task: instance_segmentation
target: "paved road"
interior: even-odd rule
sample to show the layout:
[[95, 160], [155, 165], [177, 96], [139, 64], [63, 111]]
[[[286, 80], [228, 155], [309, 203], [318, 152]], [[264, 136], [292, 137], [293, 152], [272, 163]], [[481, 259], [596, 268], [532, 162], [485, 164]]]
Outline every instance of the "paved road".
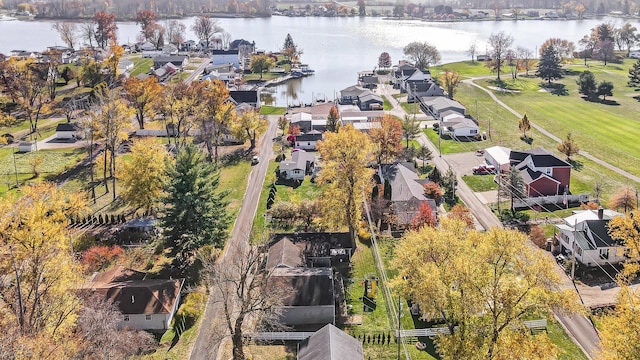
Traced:
[[[233, 258], [233, 253], [248, 241], [252, 225], [257, 209], [260, 194], [268, 168], [269, 160], [273, 154], [273, 147], [272, 138], [276, 136], [278, 116], [268, 116], [269, 126], [258, 152], [261, 161], [254, 167], [250, 174], [245, 195], [231, 234], [224, 252], [220, 260], [224, 263]], [[226, 337], [227, 331], [223, 322], [223, 314], [221, 304], [212, 297], [211, 293], [208, 300], [206, 309], [203, 316], [199, 333], [190, 355], [190, 359], [201, 360], [216, 359], [218, 355], [218, 350], [222, 341]]]
[[[590, 160], [595, 162], [602, 166], [607, 168], [635, 182], [640, 182], [640, 177], [639, 177], [619, 168], [604, 161], [596, 157], [585, 151], [581, 150], [580, 149], [579, 154]], [[475, 83], [473, 79], [462, 80], [462, 82], [476, 87], [486, 92], [494, 101], [513, 114], [518, 118], [522, 118], [523, 115], [514, 110], [497, 98], [493, 92]], [[545, 129], [530, 120], [531, 126], [550, 138], [559, 143], [563, 140], [559, 138]]]
[[[591, 323], [586, 317], [577, 315], [569, 317], [556, 314], [556, 317], [576, 344], [580, 347], [587, 356], [592, 359], [596, 356], [599, 350], [599, 338], [597, 333]], [[502, 224], [489, 208], [482, 203], [482, 202], [461, 178], [460, 174], [457, 174], [457, 194], [484, 228], [489, 229], [493, 227], [502, 227]], [[428, 139], [423, 132], [416, 139], [420, 144], [429, 146], [434, 155], [433, 163], [443, 175], [451, 167], [439, 153], [438, 150]], [[383, 93], [395, 108], [390, 112], [399, 117], [404, 116], [404, 110], [401, 108], [396, 100], [392, 98], [388, 92], [383, 91]], [[517, 116], [522, 117], [493, 96], [491, 97]]]

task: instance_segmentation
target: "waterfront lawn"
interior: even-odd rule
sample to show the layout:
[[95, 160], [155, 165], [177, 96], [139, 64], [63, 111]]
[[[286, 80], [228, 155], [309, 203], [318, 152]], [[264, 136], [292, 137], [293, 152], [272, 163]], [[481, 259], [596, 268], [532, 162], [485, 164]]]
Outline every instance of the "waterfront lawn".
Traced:
[[458, 62], [440, 65], [436, 66], [432, 66], [430, 70], [433, 78], [437, 78], [440, 74], [446, 70], [451, 70], [456, 71], [460, 74], [461, 78], [468, 77], [491, 76], [492, 74], [490, 69], [486, 66], [487, 62], [477, 61], [473, 62], [469, 61], [462, 61]]
[[127, 58], [135, 64], [131, 72], [130, 76], [136, 76], [140, 74], [147, 73], [153, 65], [153, 58], [142, 58], [141, 55], [137, 55]]

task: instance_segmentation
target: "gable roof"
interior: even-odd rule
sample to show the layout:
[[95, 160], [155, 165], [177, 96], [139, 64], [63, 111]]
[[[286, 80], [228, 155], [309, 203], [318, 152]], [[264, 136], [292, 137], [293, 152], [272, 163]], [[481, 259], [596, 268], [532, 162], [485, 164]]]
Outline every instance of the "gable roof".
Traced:
[[374, 101], [379, 103], [383, 103], [383, 101], [382, 97], [373, 93], [369, 93], [365, 94], [361, 94], [358, 99], [359, 99], [360, 102], [363, 102]]
[[[315, 154], [302, 151], [296, 151], [291, 155], [291, 160], [287, 161], [282, 161], [279, 166], [280, 170], [296, 170], [294, 169], [306, 170], [308, 162], [315, 162], [316, 158]], [[298, 138], [296, 135], [296, 139]]]
[[299, 360], [363, 360], [364, 358], [362, 346], [359, 341], [331, 324], [329, 323], [299, 344], [299, 348], [297, 358]]
[[449, 109], [453, 108], [462, 110], [458, 112], [465, 113], [466, 109], [463, 105], [456, 101], [443, 96], [439, 96], [437, 97], [431, 97], [423, 98], [423, 102], [427, 105], [431, 107], [438, 112], [445, 109]]
[[544, 178], [548, 179], [558, 184], [561, 182], [539, 171], [534, 170], [525, 165], [520, 165], [516, 168], [519, 170], [523, 180], [527, 184], [531, 184], [531, 183]]
[[302, 134], [296, 135], [295, 137], [295, 141], [318, 141], [322, 140], [322, 133], [321, 133], [317, 131], [311, 132], [310, 130], [310, 132]]
[[356, 85], [354, 85], [346, 88], [340, 91], [341, 97], [356, 97], [366, 92], [370, 92], [370, 91], [366, 89]]
[[56, 132], [67, 131], [69, 131], [74, 132], [78, 130], [77, 125], [73, 123], [58, 123], [56, 127]]
[[381, 164], [379, 167], [379, 177], [381, 182], [384, 183], [385, 179], [389, 179], [392, 190], [391, 199], [392, 202], [403, 201], [407, 201], [413, 198], [420, 200], [425, 200], [424, 189], [422, 185], [415, 181], [419, 178], [418, 174], [410, 169], [404, 164], [395, 163], [393, 164]]
[[259, 104], [259, 92], [256, 90], [232, 90], [228, 92], [230, 96], [236, 103], [254, 103]]
[[595, 246], [596, 248], [609, 247], [613, 247], [618, 245], [618, 242], [611, 238], [609, 234], [609, 228], [608, 226], [609, 220], [585, 220], [585, 226], [586, 224], [585, 230], [589, 235], [589, 237]]
[[321, 306], [334, 305], [334, 301], [333, 276], [331, 268], [307, 268], [298, 267], [294, 268], [274, 268], [269, 281], [269, 286], [277, 287], [279, 289], [286, 289], [285, 295], [282, 299], [281, 306]]
[[143, 280], [146, 275], [146, 273], [135, 270], [118, 265], [109, 270], [101, 272], [94, 273], [90, 279], [90, 282], [95, 283], [104, 283], [119, 282], [137, 280]]
[[312, 120], [312, 115], [311, 113], [303, 112], [298, 112], [300, 113], [295, 113], [291, 115], [290, 116], [290, 122], [293, 123], [299, 122], [302, 121], [308, 121]]
[[158, 279], [152, 280], [135, 280], [120, 282], [112, 282], [104, 284], [96, 284], [91, 290], [95, 293], [99, 294], [106, 300], [118, 305], [118, 307], [123, 314], [167, 314], [172, 312], [176, 301], [179, 297], [180, 291], [185, 279], [166, 280]]
[[300, 267], [304, 265], [303, 253], [301, 249], [294, 244], [288, 237], [284, 237], [274, 244], [270, 246], [267, 257], [266, 269], [272, 269], [276, 267], [287, 267], [289, 268]]
[[539, 147], [531, 150], [527, 150], [517, 151], [511, 150], [509, 158], [512, 163], [519, 163], [524, 162], [528, 157], [532, 161], [535, 167], [571, 167], [571, 165], [565, 161], [559, 158], [552, 153], [542, 148]]

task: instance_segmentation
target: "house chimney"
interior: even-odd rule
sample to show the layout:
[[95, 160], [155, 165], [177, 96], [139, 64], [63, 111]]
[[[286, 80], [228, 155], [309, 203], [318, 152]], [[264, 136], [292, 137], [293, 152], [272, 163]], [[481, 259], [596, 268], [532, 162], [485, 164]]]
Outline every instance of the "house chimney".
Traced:
[[601, 220], [603, 219], [604, 215], [604, 210], [602, 206], [601, 205], [598, 209], [598, 219]]
[[133, 294], [131, 297], [131, 302], [132, 304], [135, 303], [135, 299]]

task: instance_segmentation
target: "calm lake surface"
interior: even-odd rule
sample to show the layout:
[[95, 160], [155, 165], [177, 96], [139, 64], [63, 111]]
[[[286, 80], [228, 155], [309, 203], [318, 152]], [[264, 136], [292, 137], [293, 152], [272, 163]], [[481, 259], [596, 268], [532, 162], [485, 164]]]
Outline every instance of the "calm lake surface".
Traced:
[[[315, 98], [333, 99], [336, 92], [356, 83], [358, 71], [375, 69], [378, 57], [384, 51], [389, 53], [394, 64], [403, 59], [402, 48], [411, 41], [428, 41], [437, 47], [442, 56], [442, 63], [469, 59], [465, 52], [471, 42], [477, 42], [480, 54], [487, 48], [487, 41], [491, 34], [502, 30], [514, 37], [514, 46], [522, 46], [535, 51], [549, 37], [559, 37], [576, 43], [595, 26], [604, 22], [610, 22], [617, 26], [622, 25], [622, 20], [610, 18], [564, 21], [535, 20], [517, 21], [513, 20], [446, 23], [423, 22], [417, 20], [395, 21], [369, 17], [361, 18], [285, 17], [275, 16], [270, 18], [248, 19], [219, 19], [221, 25], [232, 37], [255, 41], [257, 48], [269, 51], [275, 51], [281, 48], [288, 32], [303, 51], [301, 60], [315, 70], [315, 75], [296, 80], [277, 86], [273, 95], [275, 105], [309, 103]], [[16, 49], [40, 51], [49, 46], [63, 44], [58, 35], [52, 28], [53, 21], [0, 21], [0, 54]], [[119, 42], [135, 42], [140, 29], [134, 22], [118, 23]], [[190, 29], [195, 18], [187, 18], [182, 20], [187, 26], [187, 38], [196, 39]], [[638, 20], [630, 20], [634, 26], [640, 27]]]

